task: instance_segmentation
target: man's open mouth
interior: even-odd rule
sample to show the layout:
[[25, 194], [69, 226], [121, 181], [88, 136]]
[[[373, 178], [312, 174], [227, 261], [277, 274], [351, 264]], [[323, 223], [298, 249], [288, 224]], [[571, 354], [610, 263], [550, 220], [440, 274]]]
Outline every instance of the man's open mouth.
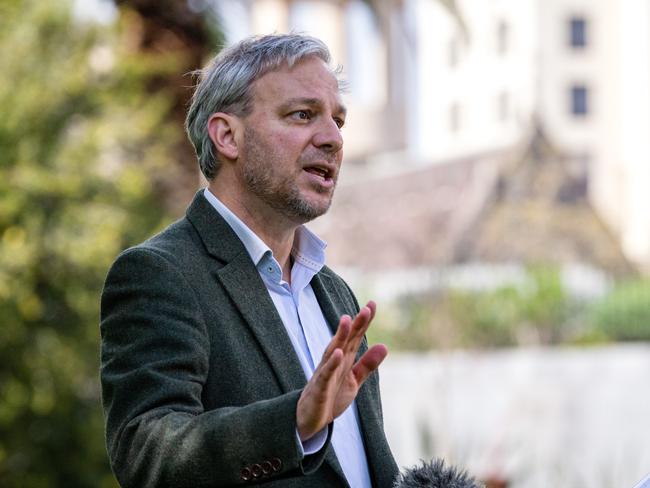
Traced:
[[327, 180], [332, 178], [332, 172], [329, 168], [322, 166], [310, 166], [303, 168], [307, 173], [313, 174]]

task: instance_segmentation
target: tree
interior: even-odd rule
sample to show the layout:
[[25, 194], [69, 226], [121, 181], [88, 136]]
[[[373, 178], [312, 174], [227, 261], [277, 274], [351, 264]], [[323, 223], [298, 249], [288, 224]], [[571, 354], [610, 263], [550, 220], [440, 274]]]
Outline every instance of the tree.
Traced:
[[[194, 80], [189, 74], [202, 68], [207, 59], [224, 41], [209, 0], [114, 0], [122, 19], [128, 26], [131, 49], [146, 56], [153, 55], [162, 55], [169, 59], [174, 59], [177, 69], [172, 71], [151, 73], [146, 84], [148, 91], [153, 94], [164, 93], [167, 99], [171, 101], [169, 115], [174, 122], [178, 132], [182, 133], [186, 112], [193, 92], [192, 87]], [[187, 137], [181, 136], [171, 148], [176, 163], [172, 168], [168, 168], [166, 177], [162, 181], [166, 205], [174, 214], [180, 214], [200, 184], [200, 175], [194, 150]]]
[[119, 250], [146, 238], [167, 220], [158, 197], [156, 174], [172, 164], [170, 147], [178, 141], [178, 134], [166, 119], [171, 103], [165, 93], [148, 94], [145, 84], [154, 74], [176, 69], [175, 61], [157, 53], [132, 55], [118, 46], [126, 46], [124, 22], [110, 29], [82, 23], [71, 14], [71, 1], [0, 0], [0, 229], [0, 487], [84, 487], [115, 486], [105, 455], [98, 375], [98, 320], [99, 296], [106, 271]]

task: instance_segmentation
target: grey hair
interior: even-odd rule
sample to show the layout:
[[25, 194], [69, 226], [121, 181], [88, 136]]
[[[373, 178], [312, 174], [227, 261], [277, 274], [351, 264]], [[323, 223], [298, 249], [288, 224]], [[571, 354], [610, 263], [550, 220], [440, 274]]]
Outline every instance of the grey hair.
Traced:
[[186, 132], [195, 149], [201, 171], [208, 181], [213, 179], [219, 170], [220, 162], [208, 133], [207, 125], [211, 115], [218, 112], [231, 113], [238, 116], [245, 116], [251, 113], [253, 99], [251, 87], [253, 82], [269, 72], [279, 69], [286, 64], [289, 68], [304, 58], [315, 55], [329, 65], [331, 57], [327, 46], [317, 38], [299, 34], [275, 34], [263, 36], [247, 38], [221, 51], [206, 68], [197, 71], [199, 81], [192, 98], [185, 122]]

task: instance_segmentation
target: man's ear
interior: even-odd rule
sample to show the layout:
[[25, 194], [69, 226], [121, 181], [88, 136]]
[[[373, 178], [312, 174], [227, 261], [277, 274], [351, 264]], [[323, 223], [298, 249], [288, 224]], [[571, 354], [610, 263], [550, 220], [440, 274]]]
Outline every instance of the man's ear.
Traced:
[[207, 126], [209, 136], [216, 148], [218, 153], [228, 159], [233, 160], [237, 159], [238, 153], [237, 137], [241, 126], [239, 118], [233, 115], [221, 112], [211, 114]]

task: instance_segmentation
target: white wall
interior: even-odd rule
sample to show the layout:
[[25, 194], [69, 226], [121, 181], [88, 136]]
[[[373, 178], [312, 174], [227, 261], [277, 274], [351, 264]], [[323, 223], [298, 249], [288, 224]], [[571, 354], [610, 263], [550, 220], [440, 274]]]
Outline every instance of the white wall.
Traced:
[[[605, 44], [600, 26], [607, 25], [599, 15], [602, 0], [548, 0], [539, 3], [540, 47], [540, 62], [538, 66], [540, 85], [538, 108], [552, 141], [576, 154], [593, 152], [597, 134], [596, 129], [599, 121], [603, 116], [603, 107], [601, 102], [602, 82], [598, 76], [598, 64], [602, 57]], [[585, 84], [589, 91], [589, 113], [583, 117], [572, 115], [570, 111], [570, 87], [574, 84]], [[584, 16], [587, 21], [587, 47], [580, 49], [572, 48], [569, 44], [569, 20], [572, 15]]]
[[609, 347], [500, 350], [487, 352], [469, 351], [390, 355], [380, 369], [385, 429], [393, 452], [400, 466], [411, 466], [435, 456], [468, 469], [475, 476], [501, 475], [511, 482], [509, 488], [594, 488], [631, 487], [650, 471], [650, 444], [646, 441], [650, 428], [650, 394], [646, 384], [650, 371], [650, 347], [646, 345], [618, 345]]
[[[650, 269], [650, 99], [650, 3], [645, 0], [458, 0], [458, 4], [469, 34], [467, 41], [463, 42], [459, 27], [439, 3], [428, 0], [410, 0], [405, 8], [411, 17], [416, 33], [416, 61], [412, 67], [413, 87], [407, 102], [408, 147], [414, 159], [426, 163], [466, 156], [514, 144], [524, 136], [533, 116], [538, 116], [552, 142], [572, 159], [567, 162], [567, 171], [585, 172], [589, 177], [590, 197], [606, 222], [618, 236], [628, 257]], [[587, 44], [585, 48], [570, 47], [570, 18], [581, 16], [587, 21]], [[583, 117], [571, 113], [571, 89], [572, 85], [585, 85], [588, 90], [588, 113]], [[497, 24], [504, 21], [508, 26], [508, 47], [505, 53], [497, 53]], [[510, 112], [508, 121], [498, 119], [498, 95], [508, 93]], [[455, 38], [458, 43], [458, 60], [455, 66], [450, 65], [450, 45]], [[457, 111], [457, 130], [452, 130], [451, 111], [454, 104]]]
[[[464, 36], [459, 26], [439, 3], [426, 0], [412, 0], [411, 11], [417, 25], [417, 59], [414, 76], [417, 80], [417, 91], [410, 99], [410, 110], [418, 115], [414, 125], [415, 135], [411, 140], [410, 150], [422, 160], [441, 160], [494, 149], [510, 145], [517, 142], [529, 125], [534, 99], [534, 71], [535, 29], [533, 3], [510, 0], [487, 2], [480, 0], [466, 0], [458, 2], [468, 35]], [[497, 41], [497, 30], [500, 22], [507, 24], [506, 51], [499, 53]], [[500, 116], [499, 97], [506, 98], [507, 114]], [[456, 63], [451, 62], [451, 57], [456, 58]], [[456, 118], [452, 113], [456, 106]]]
[[620, 2], [621, 12], [621, 40], [619, 56], [620, 62], [620, 88], [619, 97], [621, 109], [620, 128], [620, 149], [621, 175], [623, 189], [621, 205], [622, 209], [621, 230], [624, 249], [633, 258], [644, 262], [650, 271], [650, 3], [646, 0], [624, 0]]

